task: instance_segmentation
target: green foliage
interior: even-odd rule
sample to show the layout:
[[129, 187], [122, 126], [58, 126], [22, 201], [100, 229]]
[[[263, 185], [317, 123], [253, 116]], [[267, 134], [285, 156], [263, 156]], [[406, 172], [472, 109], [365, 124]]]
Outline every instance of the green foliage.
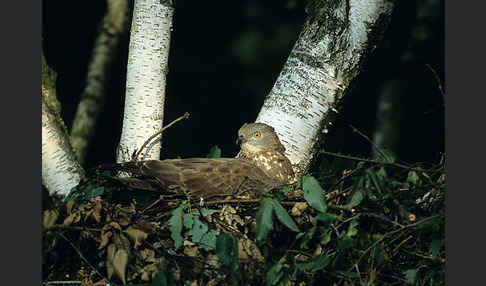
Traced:
[[229, 267], [231, 273], [233, 274], [237, 271], [239, 266], [238, 261], [239, 256], [237, 240], [230, 234], [226, 233], [222, 233], [217, 237], [216, 244], [216, 253], [218, 257], [222, 264]]
[[221, 149], [217, 146], [212, 146], [210, 150], [208, 154], [207, 153], [207, 158], [220, 158], [221, 156]]
[[282, 269], [284, 265], [284, 258], [282, 258], [270, 268], [266, 275], [266, 285], [268, 286], [273, 285], [277, 285], [277, 284], [284, 274], [282, 271]]
[[165, 286], [169, 285], [167, 279], [167, 277], [165, 271], [159, 271], [154, 277], [152, 280], [150, 285], [153, 286]]
[[185, 203], [181, 204], [175, 209], [171, 211], [171, 217], [169, 220], [170, 229], [171, 233], [171, 237], [174, 241], [175, 248], [178, 249], [183, 243], [184, 239], [182, 236], [182, 232], [183, 228], [187, 229], [191, 241], [198, 244], [203, 249], [207, 251], [215, 249], [217, 234], [215, 230], [211, 229], [204, 223], [200, 220], [201, 214], [204, 217], [217, 211], [201, 208], [201, 213], [195, 212], [183, 213], [186, 207]]
[[208, 217], [206, 216], [211, 215], [218, 212], [217, 210], [208, 209], [206, 208], [202, 208], [201, 211], [201, 213], [203, 217]]
[[256, 236], [256, 241], [259, 243], [263, 242], [269, 232], [273, 227], [273, 208], [271, 204], [270, 199], [264, 197], [260, 202], [260, 207], [256, 215], [256, 230], [255, 228]]
[[180, 204], [177, 208], [171, 211], [172, 216], [169, 220], [170, 229], [171, 233], [171, 237], [174, 241], [175, 247], [177, 250], [183, 243], [183, 238], [181, 234], [183, 226], [182, 221], [183, 211], [185, 207], [185, 205], [184, 204]]
[[83, 201], [87, 201], [91, 199], [92, 198], [103, 195], [104, 191], [105, 191], [105, 187], [97, 185], [98, 184], [89, 183], [91, 184], [81, 185], [81, 184], [77, 186], [72, 188], [69, 194], [65, 197], [64, 202], [68, 202], [74, 199], [80, 199]]
[[416, 284], [416, 283], [418, 276], [418, 269], [409, 269], [411, 270], [404, 271], [405, 277], [406, 280], [408, 284]]
[[290, 216], [277, 200], [268, 197], [264, 197], [260, 202], [260, 207], [256, 215], [256, 240], [258, 244], [263, 243], [268, 234], [273, 227], [273, 219], [274, 213], [280, 222], [288, 228], [295, 232], [299, 232], [298, 227]]
[[362, 191], [360, 190], [356, 190], [358, 191], [355, 191], [350, 200], [347, 206], [345, 206], [349, 209], [351, 209], [359, 205], [363, 199], [364, 197], [364, 195]]
[[[338, 285], [387, 285], [406, 280], [408, 284], [421, 285], [442, 285], [444, 281], [443, 260], [444, 254], [444, 210], [443, 197], [444, 183], [438, 179], [443, 173], [430, 173], [413, 170], [405, 171], [390, 166], [360, 162], [352, 170], [349, 165], [340, 161], [340, 165], [348, 168], [337, 168], [339, 174], [332, 170], [333, 166], [321, 166], [316, 178], [308, 176], [302, 178], [303, 197], [311, 208], [306, 209], [306, 215], [310, 216], [310, 223], [301, 215], [295, 219], [300, 230], [294, 242], [287, 246], [279, 244], [278, 236], [266, 236], [272, 228], [272, 200], [267, 198], [261, 201], [257, 219], [257, 242], [266, 238], [273, 247], [266, 250], [265, 256], [268, 261], [265, 279], [266, 285], [285, 285], [293, 280], [297, 286], [299, 281], [306, 281], [306, 285], [332, 285], [339, 281]], [[428, 192], [437, 199], [421, 205], [416, 202]], [[309, 255], [315, 252], [316, 247], [323, 250], [319, 254]], [[324, 190], [328, 190], [331, 196], [326, 200]]]
[[298, 263], [297, 266], [298, 269], [304, 271], [318, 271], [323, 269], [330, 263], [331, 259], [328, 255], [324, 254], [322, 254], [315, 257], [314, 257], [312, 261], [307, 263]]
[[314, 177], [310, 176], [304, 176], [302, 180], [302, 186], [304, 193], [304, 198], [308, 203], [312, 207], [320, 212], [325, 213], [327, 208], [326, 203], [324, 199], [325, 192], [320, 186], [318, 182]]

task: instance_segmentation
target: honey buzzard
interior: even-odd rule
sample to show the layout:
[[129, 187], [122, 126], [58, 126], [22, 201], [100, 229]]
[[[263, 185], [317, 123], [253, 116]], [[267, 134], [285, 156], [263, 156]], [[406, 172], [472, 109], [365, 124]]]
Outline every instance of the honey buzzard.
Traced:
[[240, 146], [241, 150], [235, 158], [198, 158], [151, 160], [118, 164], [118, 169], [131, 172], [132, 174], [145, 176], [145, 179], [135, 178], [119, 178], [123, 183], [135, 188], [148, 189], [160, 188], [177, 192], [182, 192], [195, 199], [201, 198], [206, 199], [222, 196], [247, 195], [252, 198], [256, 198], [266, 191], [283, 184], [287, 184], [293, 180], [294, 174], [290, 161], [284, 154], [285, 149], [272, 127], [263, 123], [246, 123], [239, 129], [237, 142]]

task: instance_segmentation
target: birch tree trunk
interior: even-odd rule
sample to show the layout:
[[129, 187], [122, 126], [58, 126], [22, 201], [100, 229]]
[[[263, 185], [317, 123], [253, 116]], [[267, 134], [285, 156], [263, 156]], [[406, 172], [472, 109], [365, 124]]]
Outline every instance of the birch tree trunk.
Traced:
[[[160, 131], [162, 127], [166, 79], [166, 75], [168, 71], [168, 58], [173, 14], [174, 10], [172, 1], [150, 0], [135, 0], [132, 22], [127, 70], [127, 77], [123, 124], [121, 137], [117, 152], [117, 162], [131, 161], [133, 153], [141, 148], [144, 142], [152, 135]], [[160, 140], [147, 155], [147, 159], [160, 159]]]
[[107, 90], [106, 87], [110, 72], [110, 68], [113, 62], [116, 58], [116, 52], [121, 36], [126, 33], [127, 28], [128, 8], [129, 4], [127, 0], [107, 0], [108, 7], [107, 12], [103, 19], [99, 30], [99, 34], [95, 41], [93, 54], [88, 69], [86, 80], [86, 85], [77, 108], [71, 131], [71, 141], [73, 148], [80, 163], [83, 164], [91, 142], [95, 132], [95, 126], [104, 104]]
[[[393, 162], [397, 157], [400, 139], [400, 134], [404, 109], [405, 106], [403, 102], [405, 95], [406, 87], [406, 83], [397, 79], [388, 81], [382, 86], [379, 97], [377, 102], [376, 123], [372, 138], [374, 145], [378, 146], [380, 150], [373, 148], [372, 153], [372, 158]], [[384, 153], [387, 158], [382, 158]]]
[[84, 175], [84, 171], [76, 159], [70, 144], [67, 134], [63, 129], [55, 112], [47, 105], [46, 101], [42, 97], [42, 183], [48, 190], [49, 194], [56, 195], [66, 196], [74, 186], [78, 185], [79, 181]]
[[395, 2], [391, 0], [342, 0], [326, 1], [311, 1], [306, 9], [308, 15], [301, 32], [284, 66], [271, 91], [267, 96], [255, 122], [266, 123], [274, 127], [286, 149], [286, 154], [292, 163], [297, 178], [306, 172], [316, 151], [316, 143], [322, 133], [326, 133], [332, 123], [330, 115], [338, 110], [342, 99], [350, 83], [359, 72], [362, 62], [376, 46], [388, 24]]
[[42, 82], [41, 95], [42, 105], [42, 183], [47, 189], [50, 195], [57, 195], [64, 196], [68, 194], [72, 187], [76, 186], [84, 175], [84, 171], [76, 159], [69, 141], [66, 128], [60, 116], [61, 108], [59, 101], [57, 100], [55, 87], [56, 75], [54, 71], [48, 66], [41, 50], [41, 60]]

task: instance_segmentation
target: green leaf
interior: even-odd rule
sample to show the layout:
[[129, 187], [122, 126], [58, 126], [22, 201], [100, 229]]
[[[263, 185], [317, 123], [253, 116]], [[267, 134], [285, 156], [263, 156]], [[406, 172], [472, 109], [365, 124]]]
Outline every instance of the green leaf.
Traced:
[[264, 197], [260, 202], [260, 207], [256, 215], [256, 229], [255, 227], [257, 244], [261, 244], [265, 239], [269, 232], [273, 227], [273, 214], [275, 214], [280, 222], [293, 231], [300, 232], [297, 226], [285, 209], [281, 206], [279, 202], [273, 199]]
[[318, 255], [314, 260], [313, 258], [313, 264], [311, 270], [313, 271], [317, 271], [325, 268], [330, 262], [330, 258], [329, 256], [325, 254], [320, 254], [322, 255]]
[[175, 209], [171, 211], [172, 216], [169, 220], [170, 229], [171, 233], [171, 237], [174, 241], [175, 245], [176, 250], [177, 249], [181, 246], [183, 242], [183, 238], [181, 234], [183, 226], [182, 222], [182, 218], [184, 206], [182, 203], [180, 206]]
[[292, 231], [299, 232], [299, 230], [297, 226], [286, 210], [281, 205], [277, 200], [271, 199], [272, 204], [276, 215], [279, 221]]
[[356, 190], [353, 195], [350, 200], [350, 201], [347, 206], [347, 208], [351, 209], [355, 207], [360, 204], [364, 197], [364, 195], [362, 191], [360, 190]]
[[311, 227], [307, 232], [306, 231], [302, 237], [302, 242], [300, 244], [300, 248], [306, 248], [308, 243], [314, 235], [316, 231], [316, 226], [313, 226], [315, 227]]
[[306, 233], [305, 232], [301, 232], [296, 235], [296, 240], [300, 239], [300, 238], [305, 236]]
[[442, 239], [435, 239], [437, 240], [432, 240], [429, 245], [429, 250], [430, 254], [434, 257], [437, 257], [444, 242]]
[[417, 185], [420, 179], [418, 175], [415, 171], [409, 171], [407, 178], [407, 182], [413, 184], [413, 185]]
[[207, 251], [210, 251], [216, 249], [217, 233], [215, 230], [210, 229], [208, 232], [203, 235], [199, 243], [201, 248]]
[[233, 241], [234, 239], [232, 235], [227, 233], [222, 233], [217, 237], [216, 246], [216, 254], [223, 265], [228, 265], [231, 263], [233, 252]]
[[354, 219], [353, 221], [352, 219], [349, 225], [347, 232], [345, 236], [347, 237], [351, 237], [357, 234], [358, 233], [357, 224], [358, 226], [358, 221]]
[[387, 174], [385, 169], [384, 167], [380, 167], [380, 168], [376, 173], [376, 177], [377, 177], [379, 181], [383, 181], [387, 178]]
[[324, 245], [330, 242], [331, 238], [331, 234], [330, 231], [329, 231], [325, 232], [325, 233], [321, 235], [320, 243], [323, 245]]
[[427, 229], [429, 228], [435, 231], [436, 229], [437, 231], [440, 227], [440, 224], [443, 224], [443, 219], [439, 217], [435, 218], [419, 222], [419, 223], [417, 226], [418, 229]]
[[161, 271], [157, 272], [152, 280], [150, 285], [153, 286], [166, 286], [168, 285], [167, 278], [165, 272], [166, 271]]
[[222, 233], [217, 237], [216, 244], [216, 253], [218, 257], [222, 264], [227, 266], [231, 266], [231, 271], [234, 272], [238, 269], [238, 257], [239, 257], [237, 240], [229, 233]]
[[192, 229], [192, 228], [194, 224], [194, 219], [193, 217], [194, 215], [190, 213], [186, 213], [184, 214], [183, 215], [183, 224], [186, 229]]
[[204, 234], [208, 232], [208, 226], [200, 221], [199, 218], [200, 217], [194, 216], [193, 219], [194, 219], [194, 223], [189, 231], [189, 234], [191, 237], [192, 242], [199, 243]]
[[346, 237], [338, 241], [338, 248], [341, 249], [345, 249], [349, 248], [353, 246], [353, 239], [349, 237]]
[[255, 229], [256, 235], [256, 240], [259, 244], [263, 242], [271, 229], [273, 228], [273, 220], [272, 216], [273, 210], [273, 206], [270, 198], [263, 198], [260, 202], [260, 206], [258, 211], [256, 214], [256, 225]]
[[217, 146], [212, 146], [207, 156], [207, 158], [220, 158], [221, 156], [221, 149]]
[[327, 254], [322, 254], [315, 257], [314, 257], [312, 261], [307, 263], [298, 263], [297, 266], [300, 270], [303, 270], [316, 271], [324, 269], [330, 262], [330, 258]]
[[82, 196], [83, 195], [82, 193], [78, 191], [77, 187], [73, 187], [70, 191], [68, 195], [65, 197], [64, 202], [66, 203], [72, 200]]
[[323, 222], [326, 226], [331, 224], [335, 219], [337, 216], [337, 215], [329, 213], [319, 213], [316, 217], [315, 216], [316, 220]]
[[209, 215], [211, 215], [217, 212], [219, 212], [218, 210], [214, 210], [210, 209], [202, 208], [201, 211], [202, 216], [205, 217]]
[[90, 188], [86, 191], [87, 199], [89, 199], [102, 195], [104, 192], [104, 187], [100, 186], [101, 187], [91, 188]]
[[284, 258], [280, 258], [279, 261], [270, 268], [266, 275], [266, 285], [268, 286], [272, 285], [276, 285], [281, 278], [283, 274], [282, 270], [281, 272], [283, 266]]
[[409, 284], [415, 284], [417, 280], [418, 274], [418, 269], [410, 269], [406, 271], [405, 272], [404, 270], [405, 278]]
[[322, 213], [326, 212], [327, 206], [324, 198], [325, 192], [320, 186], [318, 182], [314, 177], [310, 176], [304, 176], [302, 180], [302, 186], [304, 193], [304, 198], [308, 203], [311, 207]]

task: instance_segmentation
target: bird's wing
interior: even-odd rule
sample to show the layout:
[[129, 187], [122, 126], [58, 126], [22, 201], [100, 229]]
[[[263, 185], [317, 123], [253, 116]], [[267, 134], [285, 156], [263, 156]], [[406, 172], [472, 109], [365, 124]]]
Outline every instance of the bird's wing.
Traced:
[[253, 196], [257, 196], [274, 184], [274, 180], [268, 177], [262, 170], [250, 163], [243, 160], [232, 158], [219, 158], [215, 159], [203, 158], [190, 158], [186, 159], [153, 160], [141, 162], [140, 168], [141, 174], [153, 177], [157, 179], [164, 188], [176, 188], [180, 187], [185, 193], [195, 197], [200, 197], [207, 198], [215, 196], [223, 196], [248, 193]]

